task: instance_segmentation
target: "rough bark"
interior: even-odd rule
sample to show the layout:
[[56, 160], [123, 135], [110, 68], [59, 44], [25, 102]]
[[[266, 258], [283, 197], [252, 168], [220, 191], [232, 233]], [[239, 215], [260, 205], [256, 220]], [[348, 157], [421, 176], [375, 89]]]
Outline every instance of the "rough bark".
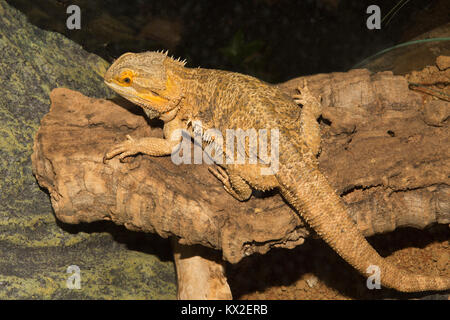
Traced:
[[[264, 253], [275, 247], [291, 248], [301, 244], [311, 233], [295, 212], [275, 193], [254, 198], [244, 203], [238, 202], [225, 192], [220, 184], [208, 171], [206, 165], [175, 165], [169, 157], [157, 158], [139, 155], [122, 163], [116, 159], [102, 163], [103, 154], [128, 134], [136, 138], [144, 136], [161, 136], [162, 130], [145, 119], [140, 110], [123, 102], [118, 105], [110, 101], [88, 98], [77, 92], [60, 88], [51, 92], [51, 110], [43, 119], [34, 143], [33, 170], [41, 186], [49, 190], [53, 207], [58, 218], [67, 223], [91, 222], [98, 220], [111, 220], [132, 230], [156, 233], [163, 237], [176, 236], [183, 245], [198, 244], [222, 251], [224, 260], [234, 263], [255, 252]], [[321, 169], [348, 205], [350, 214], [363, 234], [367, 236], [393, 230], [401, 225], [423, 228], [433, 223], [450, 223], [450, 181], [448, 171], [450, 166], [449, 137], [449, 103], [444, 100], [437, 100], [425, 93], [411, 90], [405, 77], [387, 72], [372, 74], [366, 70], [353, 70], [346, 73], [322, 74], [306, 77], [311, 91], [322, 97], [323, 111], [321, 122], [323, 145], [319, 159]], [[450, 70], [435, 68], [440, 82], [434, 89], [448, 93], [448, 77]], [[303, 78], [298, 78], [279, 85], [292, 95]], [[431, 110], [440, 110], [437, 117]]]

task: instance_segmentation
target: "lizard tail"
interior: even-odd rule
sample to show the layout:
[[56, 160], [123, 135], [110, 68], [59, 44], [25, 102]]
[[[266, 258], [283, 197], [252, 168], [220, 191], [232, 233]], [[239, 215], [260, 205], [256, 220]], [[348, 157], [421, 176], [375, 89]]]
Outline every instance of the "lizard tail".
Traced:
[[326, 178], [317, 168], [302, 161], [298, 152], [293, 151], [289, 154], [284, 153], [289, 159], [280, 159], [280, 165], [277, 177], [282, 195], [298, 212], [316, 232], [323, 239], [345, 260], [362, 274], [366, 276], [369, 266], [374, 265], [378, 267], [381, 285], [405, 292], [432, 291], [450, 289], [450, 278], [427, 276], [409, 272], [389, 263], [374, 250], [359, 231], [353, 221], [349, 216], [344, 204], [340, 198], [329, 184]]

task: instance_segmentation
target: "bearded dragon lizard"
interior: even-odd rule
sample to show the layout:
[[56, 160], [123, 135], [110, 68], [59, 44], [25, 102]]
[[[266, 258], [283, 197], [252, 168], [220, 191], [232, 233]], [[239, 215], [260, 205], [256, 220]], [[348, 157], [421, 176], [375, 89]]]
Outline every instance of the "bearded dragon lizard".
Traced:
[[[263, 161], [255, 164], [222, 163], [210, 171], [223, 183], [224, 187], [232, 196], [241, 201], [249, 199], [253, 189], [265, 191], [276, 187], [286, 201], [291, 204], [306, 222], [345, 260], [364, 275], [372, 264], [380, 269], [381, 285], [406, 292], [450, 289], [450, 278], [428, 276], [410, 273], [386, 261], [369, 245], [347, 213], [345, 205], [318, 168], [317, 154], [320, 142], [317, 120], [320, 110], [320, 102], [312, 97], [306, 86], [296, 98], [303, 105], [303, 111], [292, 98], [274, 86], [247, 75], [219, 70], [185, 67], [185, 62], [174, 59], [162, 52], [146, 52], [141, 53], [125, 53], [112, 64], [104, 76], [105, 83], [116, 92], [142, 108], [149, 118], [160, 118], [164, 123], [164, 138], [147, 137], [136, 140], [129, 136], [105, 154], [105, 160], [118, 156], [120, 159], [140, 153], [155, 156], [170, 155], [180, 144], [183, 129], [193, 135], [196, 129], [194, 123], [200, 122], [203, 129], [218, 129], [225, 137], [227, 129], [278, 130], [278, 168], [269, 174], [262, 174], [262, 169], [272, 165]], [[203, 137], [202, 148], [212, 142], [211, 137]], [[245, 154], [250, 155], [249, 147], [245, 144]]]

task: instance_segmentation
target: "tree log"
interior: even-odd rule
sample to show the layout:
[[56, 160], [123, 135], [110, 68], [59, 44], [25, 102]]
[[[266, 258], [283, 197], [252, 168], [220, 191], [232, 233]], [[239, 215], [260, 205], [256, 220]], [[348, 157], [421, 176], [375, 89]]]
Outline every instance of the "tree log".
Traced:
[[[159, 158], [139, 155], [122, 163], [116, 158], [104, 164], [102, 160], [105, 152], [128, 135], [135, 138], [162, 135], [161, 128], [146, 119], [138, 108], [121, 101], [119, 105], [109, 101], [89, 98], [68, 89], [60, 88], [51, 92], [51, 110], [43, 119], [34, 143], [33, 170], [40, 185], [48, 189], [56, 216], [63, 222], [74, 223], [111, 220], [131, 230], [156, 233], [163, 237], [175, 236], [182, 245], [198, 244], [222, 251], [223, 259], [235, 264], [244, 257], [257, 252], [262, 254], [275, 247], [292, 248], [300, 244], [310, 235], [310, 231], [296, 213], [275, 193], [259, 195], [244, 203], [239, 202], [226, 193], [219, 182], [208, 172], [207, 165], [175, 165], [168, 156]], [[364, 236], [390, 231], [400, 226], [423, 228], [432, 223], [450, 223], [449, 138], [449, 103], [410, 89], [405, 77], [386, 72], [372, 74], [366, 70], [353, 70], [346, 73], [322, 74], [306, 77], [311, 92], [322, 97], [323, 113], [320, 119], [323, 143], [319, 160], [321, 169], [347, 204], [351, 215]], [[435, 67], [439, 79], [438, 90], [448, 92], [448, 87], [449, 69], [441, 70]], [[291, 94], [303, 78], [297, 78], [279, 86]], [[430, 107], [439, 110], [439, 115], [429, 122]]]
[[[34, 143], [33, 170], [40, 185], [48, 189], [56, 216], [65, 223], [90, 222], [100, 220], [111, 220], [132, 230], [156, 233], [163, 237], [176, 236], [183, 245], [198, 244], [222, 251], [223, 259], [235, 263], [256, 252], [263, 253], [274, 247], [292, 248], [302, 243], [311, 232], [294, 211], [275, 193], [254, 197], [250, 201], [242, 203], [233, 199], [207, 170], [207, 165], [175, 165], [169, 157], [158, 158], [139, 155], [124, 162], [114, 159], [104, 164], [102, 160], [104, 153], [128, 134], [135, 138], [146, 136], [162, 136], [162, 129], [145, 119], [140, 110], [121, 101], [122, 107], [110, 101], [89, 98], [68, 89], [59, 88], [51, 92], [51, 110], [43, 119]], [[312, 92], [322, 97], [323, 112], [321, 120], [322, 140], [322, 151], [319, 158], [321, 169], [348, 205], [349, 212], [365, 236], [390, 231], [400, 226], [423, 228], [433, 223], [450, 223], [449, 171], [450, 164], [448, 118], [449, 114], [449, 103], [409, 89], [406, 78], [387, 72], [372, 74], [366, 70], [353, 70], [346, 73], [321, 74], [305, 77]], [[297, 78], [279, 86], [292, 94], [303, 78]], [[439, 91], [448, 90], [442, 83], [442, 77], [448, 77], [449, 69], [441, 70], [437, 69], [440, 78]], [[440, 110], [439, 116], [430, 123], [427, 117], [429, 107]]]
[[[162, 130], [156, 123], [148, 122], [139, 109], [121, 101], [122, 107], [110, 101], [88, 98], [77, 92], [60, 88], [51, 93], [51, 110], [43, 119], [34, 143], [33, 170], [40, 185], [48, 189], [56, 216], [65, 223], [90, 222], [100, 220], [111, 220], [131, 230], [157, 233], [163, 237], [172, 236], [178, 279], [178, 297], [186, 299], [231, 299], [231, 292], [226, 280], [222, 262], [207, 249], [192, 245], [197, 244], [222, 251], [222, 258], [234, 264], [254, 252], [263, 253], [274, 247], [292, 248], [302, 243], [311, 232], [296, 213], [275, 193], [257, 195], [247, 202], [241, 203], [233, 199], [209, 173], [206, 165], [175, 165], [169, 157], [157, 158], [139, 155], [121, 163], [117, 158], [103, 164], [103, 154], [128, 134], [135, 138], [146, 136], [162, 136]], [[350, 215], [365, 236], [391, 231], [400, 226], [423, 228], [433, 223], [450, 223], [450, 190], [449, 172], [450, 164], [448, 119], [450, 115], [449, 102], [441, 98], [448, 96], [449, 68], [441, 65], [447, 60], [440, 58], [438, 67], [430, 67], [405, 77], [386, 72], [372, 74], [366, 70], [355, 70], [345, 73], [322, 74], [306, 77], [310, 90], [322, 99], [323, 112], [321, 117], [322, 149], [319, 159], [321, 168], [348, 206]], [[279, 85], [292, 95], [303, 78], [298, 78]], [[407, 78], [413, 82], [419, 93], [409, 89]], [[439, 92], [440, 99], [432, 99], [433, 92]], [[427, 86], [417, 86], [418, 82]]]

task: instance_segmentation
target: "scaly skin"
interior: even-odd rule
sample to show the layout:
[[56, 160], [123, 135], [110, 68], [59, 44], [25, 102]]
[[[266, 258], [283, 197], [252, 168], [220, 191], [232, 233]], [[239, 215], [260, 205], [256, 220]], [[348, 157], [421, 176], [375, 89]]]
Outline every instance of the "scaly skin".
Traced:
[[[226, 137], [226, 129], [279, 129], [279, 169], [268, 175], [261, 174], [261, 169], [270, 167], [270, 163], [246, 164], [220, 164], [212, 173], [223, 182], [225, 189], [238, 200], [245, 201], [251, 196], [252, 188], [263, 191], [278, 188], [283, 196], [324, 240], [344, 259], [364, 275], [371, 264], [379, 267], [382, 285], [404, 292], [450, 289], [450, 279], [412, 274], [385, 261], [367, 242], [348, 215], [345, 206], [318, 168], [316, 155], [320, 147], [320, 136], [316, 120], [320, 112], [320, 104], [309, 92], [306, 86], [301, 89], [301, 94], [295, 97], [303, 105], [303, 113], [293, 99], [273, 86], [250, 76], [218, 70], [185, 68], [183, 62], [168, 57], [166, 53], [147, 52], [138, 54], [126, 53], [114, 62], [105, 75], [105, 83], [127, 99], [141, 106], [150, 118], [161, 118], [164, 122], [164, 138], [144, 138], [136, 141], [130, 137], [105, 154], [105, 160], [117, 156], [121, 159], [139, 153], [155, 156], [169, 155], [182, 139], [180, 129], [187, 130], [192, 136], [197, 128], [191, 128], [194, 121], [201, 121], [203, 130], [216, 128]], [[203, 147], [207, 146], [213, 139], [203, 136]], [[245, 152], [249, 155], [249, 148], [246, 143]]]

